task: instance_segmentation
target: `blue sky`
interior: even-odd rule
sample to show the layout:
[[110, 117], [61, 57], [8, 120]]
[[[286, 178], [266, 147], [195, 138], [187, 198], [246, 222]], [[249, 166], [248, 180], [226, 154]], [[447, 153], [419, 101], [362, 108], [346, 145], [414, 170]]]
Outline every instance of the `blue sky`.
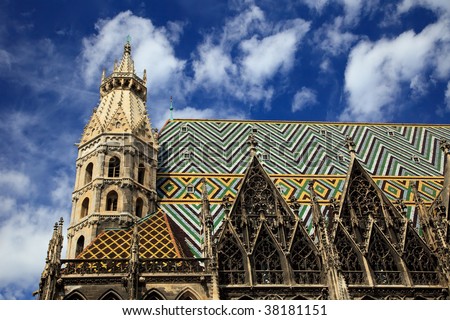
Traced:
[[99, 99], [98, 88], [103, 67], [110, 73], [115, 59], [120, 59], [127, 36], [131, 36], [132, 51], [138, 76], [148, 69], [148, 106], [153, 126], [160, 128], [169, 116], [170, 95], [174, 98], [175, 117], [331, 121], [434, 123], [449, 123], [450, 109], [450, 0], [402, 0], [398, 1], [360, 0], [244, 1], [184, 0], [162, 1], [68, 1], [64, 0], [28, 1], [1, 0], [0, 5], [0, 149], [0, 253], [3, 258], [0, 267], [0, 299], [29, 299], [31, 292], [37, 289], [53, 224], [61, 215], [69, 223], [76, 154], [74, 143], [79, 141], [83, 128]]

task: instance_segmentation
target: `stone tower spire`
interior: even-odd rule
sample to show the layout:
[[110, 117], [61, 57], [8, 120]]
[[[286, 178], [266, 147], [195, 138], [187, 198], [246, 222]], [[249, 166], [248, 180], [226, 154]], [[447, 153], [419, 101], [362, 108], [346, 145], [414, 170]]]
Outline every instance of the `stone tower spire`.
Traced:
[[136, 218], [141, 218], [155, 210], [156, 192], [156, 175], [158, 144], [151, 126], [146, 107], [147, 88], [145, 80], [136, 75], [131, 54], [131, 44], [127, 40], [120, 63], [115, 64], [113, 71], [109, 76], [102, 75], [100, 90], [100, 100], [83, 132], [78, 148], [77, 168], [73, 199], [71, 221], [68, 230], [68, 258], [75, 258], [104, 228], [128, 226]]

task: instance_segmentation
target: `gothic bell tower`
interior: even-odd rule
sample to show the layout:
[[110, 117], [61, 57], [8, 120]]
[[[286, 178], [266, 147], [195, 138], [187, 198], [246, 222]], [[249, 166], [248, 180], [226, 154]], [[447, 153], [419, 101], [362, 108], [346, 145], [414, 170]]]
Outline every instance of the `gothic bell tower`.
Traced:
[[124, 52], [120, 63], [115, 63], [113, 72], [107, 77], [103, 71], [100, 88], [100, 100], [83, 132], [78, 148], [78, 156], [76, 162], [76, 178], [72, 200], [71, 222], [68, 231], [68, 246], [67, 257], [73, 259], [100, 233], [107, 228], [116, 228], [129, 226], [135, 218], [141, 218], [154, 211], [156, 204], [156, 175], [158, 146], [157, 135], [152, 129], [146, 109], [146, 70], [141, 78], [136, 75], [131, 54], [131, 46], [128, 41], [124, 47]]

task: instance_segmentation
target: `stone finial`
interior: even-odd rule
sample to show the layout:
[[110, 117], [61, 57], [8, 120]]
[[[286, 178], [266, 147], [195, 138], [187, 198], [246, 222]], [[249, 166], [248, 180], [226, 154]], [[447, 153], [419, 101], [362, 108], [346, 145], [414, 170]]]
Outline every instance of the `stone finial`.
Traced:
[[173, 99], [171, 95], [170, 97], [170, 109], [169, 107], [170, 113], [170, 120], [173, 120]]
[[248, 144], [250, 148], [250, 152], [251, 156], [255, 156], [256, 154], [256, 148], [258, 145], [258, 143], [254, 135], [252, 134], [250, 134], [247, 140], [247, 144]]
[[450, 144], [446, 139], [442, 138], [440, 141], [440, 147], [442, 151], [446, 154], [450, 154]]
[[207, 187], [206, 178], [203, 177], [201, 180], [202, 186], [202, 199], [204, 200], [208, 200], [208, 194]]
[[355, 157], [355, 148], [354, 150], [355, 144], [352, 137], [348, 135], [347, 134], [345, 141], [345, 146], [347, 147], [352, 158]]

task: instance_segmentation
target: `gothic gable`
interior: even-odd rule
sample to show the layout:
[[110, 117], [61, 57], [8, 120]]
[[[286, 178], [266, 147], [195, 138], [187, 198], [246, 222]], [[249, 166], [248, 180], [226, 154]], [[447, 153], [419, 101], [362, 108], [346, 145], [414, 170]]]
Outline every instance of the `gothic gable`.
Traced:
[[393, 246], [398, 250], [404, 241], [404, 231], [407, 220], [403, 215], [399, 213], [392, 203], [388, 199], [385, 195], [356, 159], [353, 159], [347, 178], [346, 185], [344, 189], [342, 204], [339, 212], [339, 216], [344, 226], [354, 238], [363, 251], [367, 251], [372, 224], [376, 224]]
[[280, 247], [285, 251], [292, 238], [295, 224], [298, 219], [290, 210], [287, 204], [260, 163], [257, 157], [253, 157], [249, 165], [234, 204], [229, 215], [231, 222], [244, 246], [247, 251], [251, 252], [254, 246], [258, 231], [263, 220]]

